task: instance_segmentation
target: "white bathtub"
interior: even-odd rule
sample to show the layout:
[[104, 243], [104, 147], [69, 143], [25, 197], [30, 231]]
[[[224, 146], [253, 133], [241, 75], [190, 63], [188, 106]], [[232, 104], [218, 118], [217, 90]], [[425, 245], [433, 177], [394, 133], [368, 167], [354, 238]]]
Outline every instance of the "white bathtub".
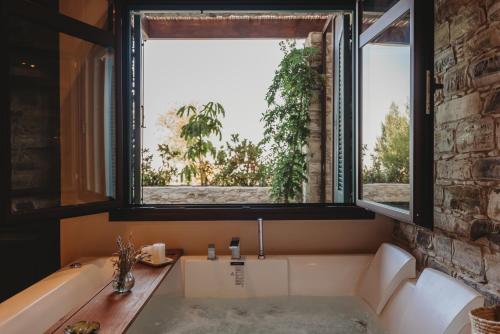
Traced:
[[[205, 300], [209, 298], [224, 299], [243, 304], [251, 300], [270, 298], [316, 298], [314, 296], [347, 298], [345, 307], [354, 300], [391, 334], [463, 334], [468, 332], [468, 310], [482, 305], [483, 299], [478, 293], [450, 277], [431, 269], [424, 270], [418, 280], [412, 279], [415, 275], [415, 258], [396, 247], [384, 244], [376, 254], [344, 255], [307, 255], [269, 256], [264, 260], [258, 260], [254, 255], [243, 258], [244, 265], [238, 264], [223, 256], [215, 261], [208, 261], [205, 256], [183, 256], [169, 273], [129, 329], [128, 333], [159, 333], [155, 328], [158, 318], [168, 319], [170, 313], [161, 300]], [[66, 267], [0, 304], [0, 334], [18, 334], [42, 333], [69, 312], [85, 303], [111, 281], [113, 271], [110, 258], [80, 259], [83, 268], [73, 269]]]
[[38, 334], [42, 333], [72, 310], [84, 304], [107, 284], [111, 281], [113, 272], [112, 264], [109, 258], [82, 258], [74, 262], [82, 263], [81, 268], [75, 268], [65, 267], [26, 289], [0, 304], [0, 334]]
[[[207, 260], [205, 256], [185, 256], [177, 263], [155, 294], [129, 329], [128, 333], [171, 333], [167, 328], [171, 314], [179, 315], [176, 309], [187, 300], [189, 310], [195, 313], [186, 317], [186, 328], [172, 331], [189, 333], [189, 322], [196, 318], [196, 312], [209, 312], [208, 316], [200, 321], [207, 321], [207, 328], [213, 325], [209, 318], [218, 314], [209, 314], [213, 306], [209, 301], [213, 298], [229, 300], [228, 309], [218, 309], [219, 313], [234, 312], [239, 302], [247, 307], [238, 311], [244, 313], [256, 306], [252, 301], [269, 298], [288, 298], [294, 303], [294, 298], [333, 297], [345, 302], [347, 308], [355, 301], [359, 307], [370, 314], [384, 331], [393, 334], [459, 334], [470, 333], [468, 310], [483, 305], [483, 299], [477, 292], [448, 276], [431, 269], [426, 269], [417, 280], [412, 278], [415, 274], [415, 258], [394, 246], [384, 245], [376, 254], [346, 255], [315, 255], [269, 256], [264, 260], [259, 260], [254, 256], [247, 256], [242, 261], [244, 266], [224, 255], [213, 261]], [[267, 318], [265, 313], [259, 315], [255, 321]], [[235, 316], [234, 322], [245, 320]], [[213, 329], [207, 333], [217, 333]]]

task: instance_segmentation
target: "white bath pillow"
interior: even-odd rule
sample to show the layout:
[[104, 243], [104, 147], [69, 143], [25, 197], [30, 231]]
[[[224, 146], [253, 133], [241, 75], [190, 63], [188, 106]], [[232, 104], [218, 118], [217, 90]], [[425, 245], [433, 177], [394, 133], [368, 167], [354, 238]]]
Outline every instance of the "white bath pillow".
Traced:
[[381, 313], [380, 318], [387, 332], [393, 334], [408, 334], [400, 331], [405, 329], [405, 315], [409, 304], [413, 301], [416, 288], [416, 280], [407, 280], [400, 285], [393, 294], [389, 300]]
[[454, 334], [461, 333], [463, 329], [469, 322], [469, 318], [468, 314], [470, 310], [482, 306], [484, 302], [484, 298], [476, 291], [454, 278], [431, 268], [427, 268], [422, 273], [417, 281], [413, 295], [401, 315], [402, 319], [398, 330], [392, 332], [396, 334], [418, 334], [422, 333], [431, 334]]
[[365, 300], [368, 304], [377, 314], [381, 313], [385, 305], [400, 283], [408, 279], [416, 278], [416, 263], [415, 259], [412, 255], [400, 248], [390, 244], [385, 243], [380, 246], [365, 275], [361, 278], [358, 290], [358, 295]]

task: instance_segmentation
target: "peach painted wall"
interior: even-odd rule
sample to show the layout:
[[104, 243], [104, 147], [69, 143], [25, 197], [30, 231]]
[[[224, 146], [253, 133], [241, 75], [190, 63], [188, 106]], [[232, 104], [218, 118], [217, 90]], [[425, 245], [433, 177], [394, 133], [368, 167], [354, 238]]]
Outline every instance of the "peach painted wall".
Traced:
[[[257, 223], [252, 221], [204, 221], [182, 222], [108, 222], [108, 215], [105, 213], [61, 220], [61, 264], [65, 265], [81, 256], [104, 256], [113, 253], [115, 249], [114, 239], [119, 235], [126, 236], [131, 232], [136, 244], [141, 245], [157, 242], [165, 242], [169, 248], [183, 248], [186, 254], [206, 254], [208, 243], [215, 243], [218, 254], [227, 254], [229, 241], [234, 236], [241, 237], [242, 254], [257, 254]], [[333, 221], [265, 221], [265, 246], [267, 254], [312, 254], [374, 252], [382, 242], [390, 241], [393, 228], [393, 220], [378, 215], [375, 220]]]

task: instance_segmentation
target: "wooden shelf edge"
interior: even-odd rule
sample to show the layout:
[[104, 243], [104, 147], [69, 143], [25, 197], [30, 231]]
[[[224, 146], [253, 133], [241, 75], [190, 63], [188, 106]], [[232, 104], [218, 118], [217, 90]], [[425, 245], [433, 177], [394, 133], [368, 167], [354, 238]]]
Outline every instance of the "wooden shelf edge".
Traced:
[[64, 333], [64, 328], [69, 325], [81, 320], [92, 321], [98, 321], [101, 325], [101, 331], [107, 333], [123, 333], [127, 330], [175, 265], [183, 253], [182, 249], [167, 250], [167, 256], [172, 257], [175, 261], [164, 267], [152, 267], [140, 263], [136, 264], [133, 271], [136, 282], [134, 287], [130, 293], [121, 295], [113, 293], [111, 280], [89, 300], [81, 306], [71, 311], [65, 316], [46, 331], [45, 334], [54, 333]]

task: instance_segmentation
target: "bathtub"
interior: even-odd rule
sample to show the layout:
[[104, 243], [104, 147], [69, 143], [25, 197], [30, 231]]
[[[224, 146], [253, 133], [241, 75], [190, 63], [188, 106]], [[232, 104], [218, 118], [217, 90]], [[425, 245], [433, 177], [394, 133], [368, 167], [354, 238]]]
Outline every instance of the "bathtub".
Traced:
[[84, 304], [106, 285], [111, 281], [113, 273], [111, 258], [81, 258], [74, 262], [82, 264], [80, 268], [65, 267], [12, 297], [0, 304], [0, 333], [5, 334], [39, 334], [44, 332], [68, 313]]
[[[212, 262], [204, 256], [183, 256], [174, 266], [129, 327], [127, 333], [133, 334], [194, 332], [202, 326], [204, 333], [224, 333], [217, 329], [210, 331], [211, 326], [217, 326], [221, 314], [225, 317], [221, 320], [228, 333], [241, 333], [240, 328], [256, 325], [270, 327], [260, 333], [329, 333], [456, 334], [470, 333], [468, 311], [483, 304], [481, 295], [451, 277], [431, 269], [426, 269], [416, 278], [415, 259], [409, 254], [395, 246], [384, 243], [375, 254], [269, 256], [263, 261], [254, 256], [246, 256], [235, 262], [225, 255]], [[70, 312], [86, 303], [111, 280], [113, 271], [110, 258], [79, 259], [83, 266], [76, 269], [66, 267], [0, 304], [0, 333], [12, 334], [42, 333]], [[102, 327], [101, 333], [114, 333]], [[299, 326], [309, 326], [301, 332]]]
[[166, 278], [126, 333], [197, 333], [201, 330], [205, 333], [322, 333], [461, 334], [470, 333], [468, 313], [471, 309], [484, 305], [483, 297], [457, 280], [433, 269], [425, 269], [416, 280], [415, 259], [409, 254], [395, 246], [384, 244], [376, 254], [342, 255], [307, 255], [269, 256], [263, 261], [254, 256], [248, 256], [236, 261], [224, 255], [213, 261], [207, 260], [205, 256], [183, 256]]

